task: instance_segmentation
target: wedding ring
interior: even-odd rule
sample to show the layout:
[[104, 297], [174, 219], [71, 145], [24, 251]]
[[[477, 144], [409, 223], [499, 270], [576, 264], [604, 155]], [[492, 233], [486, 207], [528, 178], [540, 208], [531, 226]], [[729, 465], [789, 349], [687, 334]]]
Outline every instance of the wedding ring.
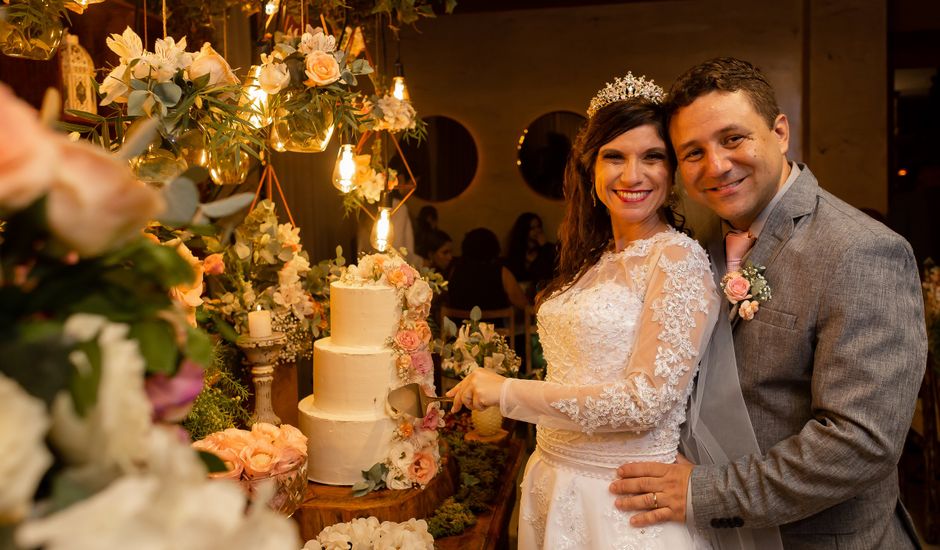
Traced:
[[656, 510], [659, 506], [658, 505], [658, 501], [656, 492], [652, 492], [652, 499], [653, 503], [652, 508]]

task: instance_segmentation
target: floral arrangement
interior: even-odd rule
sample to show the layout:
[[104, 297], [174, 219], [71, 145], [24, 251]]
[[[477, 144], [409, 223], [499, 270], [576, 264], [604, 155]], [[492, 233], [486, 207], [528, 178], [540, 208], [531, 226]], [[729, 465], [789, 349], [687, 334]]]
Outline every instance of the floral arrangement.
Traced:
[[[240, 106], [243, 94], [239, 80], [225, 59], [206, 41], [198, 52], [188, 52], [185, 36], [178, 41], [171, 37], [156, 40], [153, 52], [146, 50], [139, 36], [129, 26], [121, 35], [113, 34], [107, 39], [108, 48], [119, 56], [119, 62], [101, 82], [98, 92], [103, 96], [100, 105], [118, 105], [118, 115], [108, 118], [86, 113], [73, 113], [85, 120], [96, 123], [100, 133], [97, 137], [105, 147], [111, 147], [107, 126], [113, 120], [122, 121], [154, 116], [160, 123], [159, 129], [163, 139], [161, 147], [175, 155], [187, 153], [184, 149], [207, 149], [219, 158], [240, 152], [257, 157], [255, 149], [264, 146], [248, 123], [251, 113], [249, 108]], [[181, 142], [184, 132], [197, 130], [196, 144]], [[203, 156], [196, 159], [189, 157], [188, 162], [205, 164], [212, 160]]]
[[370, 74], [373, 70], [366, 59], [350, 59], [345, 51], [338, 49], [335, 37], [326, 33], [322, 28], [307, 26], [303, 33], [298, 35], [296, 31], [276, 32], [273, 39], [274, 45], [271, 53], [263, 55], [257, 84], [269, 95], [269, 110], [282, 118], [288, 116], [319, 116], [321, 109], [332, 109], [332, 119], [352, 129], [361, 125], [352, 107], [356, 94], [348, 88], [357, 85], [357, 76]]
[[268, 501], [268, 506], [275, 510], [288, 514], [292, 513], [302, 500], [306, 484], [307, 438], [295, 427], [286, 424], [279, 426], [260, 422], [252, 425], [250, 431], [232, 428], [212, 434], [191, 444], [195, 449], [213, 454], [223, 461], [226, 470], [209, 474], [210, 478], [239, 480], [251, 500], [257, 496], [263, 480], [273, 480], [279, 489], [273, 498]]
[[413, 519], [399, 523], [387, 521], [381, 522], [375, 516], [367, 518], [357, 518], [345, 523], [341, 523], [324, 528], [315, 539], [308, 541], [302, 550], [336, 550], [361, 549], [388, 550], [406, 549], [413, 550], [432, 550], [434, 546], [434, 539], [428, 531], [427, 521]]
[[458, 378], [462, 378], [474, 369], [482, 367], [492, 370], [504, 376], [514, 377], [518, 375], [521, 360], [503, 336], [497, 333], [494, 324], [479, 322], [481, 311], [477, 306], [471, 312], [471, 319], [465, 321], [458, 331], [453, 322], [448, 319], [445, 322], [445, 332], [452, 337], [456, 331], [456, 339], [451, 343], [439, 344], [442, 356], [442, 368], [445, 374]]
[[924, 265], [924, 275], [922, 285], [923, 290], [928, 341], [935, 365], [940, 369], [940, 266], [935, 265], [929, 258]]
[[[405, 132], [406, 137], [417, 136], [422, 136], [424, 131], [424, 124], [417, 116], [415, 109], [407, 99], [400, 99], [390, 94], [379, 96], [373, 96], [365, 101], [361, 111], [368, 116], [368, 122], [367, 129], [378, 131]], [[414, 132], [406, 132], [410, 130]]]
[[313, 337], [318, 336], [327, 330], [328, 284], [324, 281], [338, 276], [339, 268], [344, 262], [338, 247], [336, 260], [323, 262], [318, 266], [311, 266], [308, 255], [301, 246], [298, 228], [289, 223], [278, 223], [274, 203], [263, 199], [234, 231], [234, 243], [230, 247], [216, 237], [201, 237], [205, 247], [207, 271], [217, 275], [210, 277], [209, 296], [205, 298], [203, 308], [222, 330], [227, 326], [234, 327], [239, 333], [247, 333], [247, 313], [259, 307], [272, 311], [273, 329], [286, 334], [288, 341], [280, 356], [282, 362], [291, 362], [300, 357], [310, 357]]
[[771, 289], [763, 274], [766, 267], [752, 264], [748, 262], [741, 270], [728, 273], [722, 278], [721, 287], [726, 297], [733, 306], [732, 316], [736, 314], [745, 320], [751, 320], [759, 309], [759, 304], [771, 299]]
[[[363, 255], [357, 265], [349, 266], [340, 277], [341, 282], [357, 285], [390, 285], [398, 292], [402, 309], [398, 330], [388, 343], [394, 351], [401, 386], [416, 382], [426, 394], [434, 396], [433, 363], [429, 347], [432, 336], [427, 320], [433, 295], [441, 281], [439, 276], [425, 278], [404, 260], [399, 253]], [[412, 418], [406, 414], [397, 419], [398, 425], [388, 458], [364, 474], [365, 480], [353, 486], [354, 494], [365, 494], [378, 488], [407, 489], [416, 486], [424, 487], [438, 471], [440, 460], [436, 430], [443, 425], [443, 414], [437, 402], [428, 407], [423, 418]]]
[[[0, 489], [0, 527], [19, 547], [55, 550], [70, 548], [141, 548], [153, 545], [191, 550], [221, 543], [230, 548], [283, 548], [297, 543], [296, 526], [262, 506], [245, 513], [245, 498], [236, 485], [209, 485], [206, 466], [181, 438], [177, 422], [202, 383], [202, 366], [208, 364], [211, 346], [205, 333], [189, 325], [168, 294], [172, 287], [193, 281], [192, 269], [174, 249], [150, 242], [141, 235], [149, 219], [161, 213], [164, 203], [159, 193], [136, 180], [125, 163], [91, 144], [72, 141], [41, 126], [34, 111], [0, 85], [0, 201], [0, 217], [5, 221], [0, 248], [0, 391], [4, 405], [0, 437], [5, 452], [0, 467], [5, 482]], [[166, 510], [184, 510], [189, 521], [182, 523]]]

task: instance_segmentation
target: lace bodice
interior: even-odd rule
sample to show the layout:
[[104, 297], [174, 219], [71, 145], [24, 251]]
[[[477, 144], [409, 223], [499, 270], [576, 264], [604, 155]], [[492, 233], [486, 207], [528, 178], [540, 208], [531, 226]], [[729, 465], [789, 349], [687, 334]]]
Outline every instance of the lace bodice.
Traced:
[[546, 381], [509, 380], [503, 385], [500, 403], [504, 416], [538, 424], [538, 443], [547, 452], [596, 466], [615, 467], [626, 461], [641, 460], [671, 462], [675, 456], [691, 384], [718, 313], [719, 299], [704, 250], [690, 237], [671, 229], [644, 240], [635, 241], [621, 252], [608, 252], [574, 284], [545, 301], [538, 312], [538, 332], [548, 364]]

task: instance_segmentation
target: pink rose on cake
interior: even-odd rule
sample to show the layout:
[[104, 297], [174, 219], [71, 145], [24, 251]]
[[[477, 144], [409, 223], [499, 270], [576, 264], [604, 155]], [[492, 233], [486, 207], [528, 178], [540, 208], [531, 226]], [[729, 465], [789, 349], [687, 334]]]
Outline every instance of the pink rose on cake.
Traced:
[[404, 351], [410, 353], [421, 349], [424, 345], [424, 343], [416, 331], [407, 329], [398, 332], [395, 336], [395, 343]]
[[417, 373], [422, 376], [426, 376], [433, 371], [433, 361], [430, 352], [424, 349], [414, 353], [410, 354], [412, 366]]
[[437, 465], [431, 453], [422, 451], [414, 454], [414, 459], [409, 470], [409, 475], [414, 482], [424, 487], [433, 478], [437, 471]]
[[421, 429], [428, 431], [437, 429], [444, 426], [443, 412], [441, 410], [439, 402], [434, 402], [429, 405], [426, 415], [421, 421]]

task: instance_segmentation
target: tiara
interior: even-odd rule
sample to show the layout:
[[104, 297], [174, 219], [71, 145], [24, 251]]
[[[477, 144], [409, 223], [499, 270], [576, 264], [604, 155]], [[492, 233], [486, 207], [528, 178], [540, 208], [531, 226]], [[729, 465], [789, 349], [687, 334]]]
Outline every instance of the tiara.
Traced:
[[587, 114], [590, 119], [596, 112], [607, 105], [615, 102], [637, 97], [646, 99], [657, 104], [662, 102], [665, 91], [651, 80], [646, 80], [645, 76], [635, 77], [629, 71], [625, 77], [615, 79], [614, 83], [608, 83], [593, 97], [587, 110]]

